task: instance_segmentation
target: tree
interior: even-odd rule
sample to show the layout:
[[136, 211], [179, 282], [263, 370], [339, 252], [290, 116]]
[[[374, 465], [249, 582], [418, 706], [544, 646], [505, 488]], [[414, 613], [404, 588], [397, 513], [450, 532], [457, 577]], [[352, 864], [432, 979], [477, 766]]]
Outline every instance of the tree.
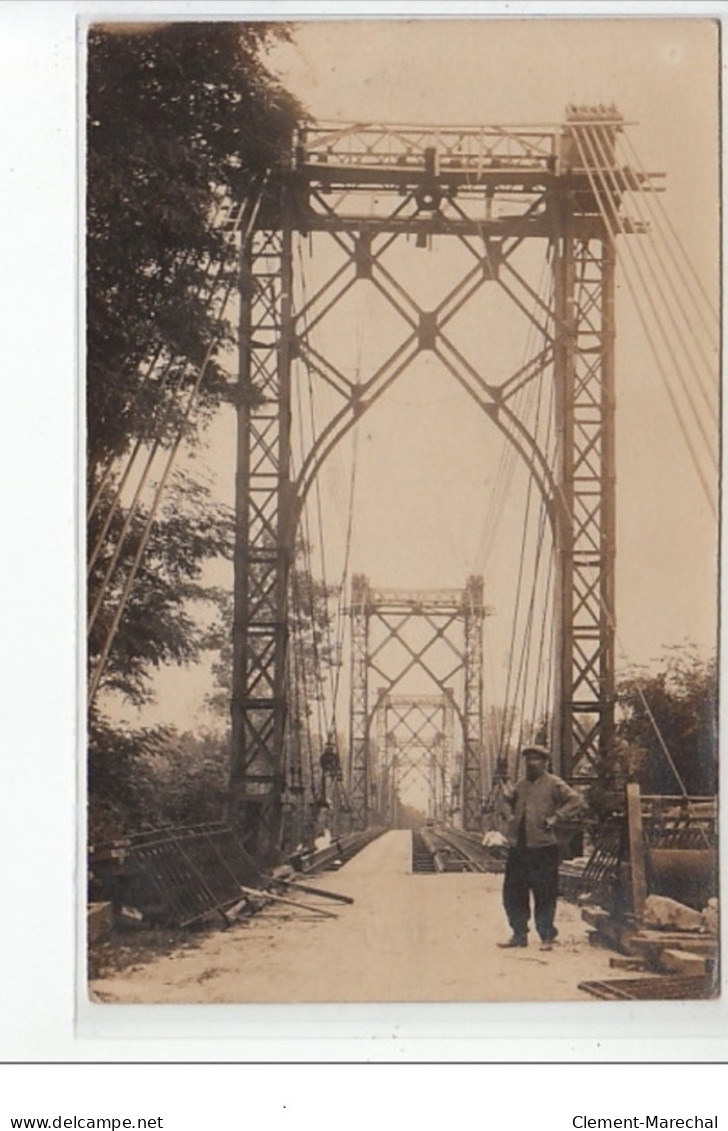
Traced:
[[[94, 482], [110, 457], [126, 453], [137, 438], [169, 437], [175, 432], [182, 410], [179, 386], [186, 387], [216, 341], [223, 347], [230, 327], [220, 323], [210, 295], [210, 277], [229, 262], [235, 251], [216, 218], [221, 201], [239, 202], [254, 192], [264, 175], [289, 159], [291, 132], [302, 110], [268, 73], [260, 58], [269, 44], [290, 34], [286, 25], [261, 23], [173, 23], [162, 25], [95, 25], [88, 40], [87, 221], [87, 400], [89, 481]], [[208, 363], [197, 412], [210, 412], [230, 394], [229, 381], [217, 355]], [[156, 358], [152, 379], [145, 377]]]
[[145, 809], [147, 819], [156, 824], [189, 824], [223, 819], [225, 815], [229, 773], [228, 744], [223, 736], [207, 731], [200, 734], [170, 732], [156, 750], [145, 755], [141, 767], [141, 775], [147, 795]]
[[402, 829], [418, 829], [424, 824], [426, 817], [426, 813], [422, 810], [415, 806], [408, 804], [402, 802], [397, 794], [396, 817], [397, 821], [396, 827]]
[[[207, 420], [234, 395], [225, 355], [233, 330], [221, 311], [222, 297], [236, 278], [236, 248], [220, 221], [220, 212], [252, 200], [290, 154], [291, 132], [302, 110], [272, 77], [262, 61], [269, 45], [290, 35], [286, 25], [258, 23], [97, 24], [89, 31], [87, 78], [87, 416], [87, 478], [92, 514], [89, 524], [89, 610], [93, 620], [87, 651], [91, 670], [104, 673], [98, 688], [138, 705], [151, 697], [151, 676], [161, 664], [195, 662], [205, 647], [223, 594], [205, 584], [205, 563], [217, 557], [232, 557], [233, 515], [187, 472], [176, 476], [158, 509], [151, 481], [132, 506], [123, 475], [133, 456], [199, 443]], [[113, 725], [95, 700], [89, 705], [90, 806], [118, 827], [140, 820], [141, 761], [158, 755], [170, 732], [159, 728], [131, 730]], [[127, 595], [124, 582], [134, 577]]]
[[[100, 684], [101, 689], [116, 692], [136, 707], [148, 701], [152, 695], [151, 676], [162, 664], [191, 662], [210, 646], [212, 628], [203, 621], [205, 606], [215, 625], [227, 607], [224, 592], [205, 583], [204, 566], [211, 558], [231, 559], [234, 541], [234, 518], [231, 508], [211, 500], [209, 490], [180, 474], [171, 485], [166, 502], [150, 529], [150, 535], [113, 642]], [[90, 613], [99, 605], [88, 640], [89, 667], [93, 670], [106, 643], [121, 600], [126, 571], [112, 571], [104, 583], [125, 515], [117, 510], [112, 520], [107, 540], [89, 575]], [[146, 507], [136, 511], [123, 544], [128, 558], [135, 556], [147, 518]], [[107, 512], [102, 506], [88, 527], [91, 536]]]
[[[89, 773], [93, 804], [90, 811], [89, 839], [96, 843], [112, 840], [129, 829], [140, 830], [164, 826], [218, 821], [224, 818], [229, 772], [228, 744], [225, 737], [209, 731], [201, 734], [181, 733], [170, 727], [141, 728], [124, 735], [115, 727], [104, 736], [102, 722], [98, 722], [90, 747]], [[114, 757], [108, 758], [107, 747], [113, 743]]]
[[[703, 659], [692, 647], [674, 647], [667, 650], [661, 670], [632, 669], [618, 681], [618, 701], [623, 716], [617, 727], [617, 736], [627, 759], [632, 763], [627, 772], [635, 775], [646, 793], [673, 794], [682, 792], [678, 775], [690, 795], [713, 795], [717, 787], [717, 667], [715, 658]], [[674, 764], [674, 771], [663, 747], [663, 741]]]

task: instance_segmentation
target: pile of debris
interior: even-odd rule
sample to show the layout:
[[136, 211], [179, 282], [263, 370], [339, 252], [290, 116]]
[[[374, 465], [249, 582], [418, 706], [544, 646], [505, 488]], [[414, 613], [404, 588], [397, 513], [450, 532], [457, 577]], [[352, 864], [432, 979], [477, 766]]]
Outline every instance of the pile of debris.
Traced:
[[614, 946], [623, 957], [614, 957], [609, 961], [611, 966], [616, 968], [717, 979], [719, 948], [718, 929], [719, 913], [718, 898], [712, 898], [701, 912], [668, 897], [648, 894], [645, 901], [643, 918], [639, 924], [620, 921], [603, 908], [587, 905], [582, 908], [582, 919], [594, 929], [590, 940], [598, 945]]
[[242, 845], [234, 830], [222, 822], [186, 827], [169, 827], [136, 834], [90, 849], [88, 935], [92, 944], [117, 927], [186, 927], [215, 921], [228, 928], [242, 913], [253, 913], [272, 901], [327, 916], [334, 914], [320, 906], [301, 902], [299, 894], [317, 895], [336, 902], [351, 903], [351, 898], [299, 883], [291, 866], [264, 874]]
[[614, 968], [642, 971], [648, 977], [634, 980], [631, 991], [625, 980], [618, 983], [585, 983], [582, 987], [597, 997], [704, 998], [719, 995], [719, 933], [717, 831], [717, 807], [715, 798], [643, 796], [636, 783], [628, 783], [625, 792], [625, 808], [602, 823], [595, 838], [594, 849], [579, 878], [574, 876], [583, 918], [592, 929], [590, 942], [613, 947], [620, 954], [609, 961]]

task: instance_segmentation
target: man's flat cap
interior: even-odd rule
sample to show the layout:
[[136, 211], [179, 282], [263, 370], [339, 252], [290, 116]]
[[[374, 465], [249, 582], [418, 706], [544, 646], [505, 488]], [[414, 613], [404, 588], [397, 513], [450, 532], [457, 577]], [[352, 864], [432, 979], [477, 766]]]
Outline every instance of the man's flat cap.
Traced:
[[546, 747], [538, 745], [527, 745], [521, 751], [521, 757], [533, 756], [537, 756], [545, 760], [550, 759], [550, 752]]

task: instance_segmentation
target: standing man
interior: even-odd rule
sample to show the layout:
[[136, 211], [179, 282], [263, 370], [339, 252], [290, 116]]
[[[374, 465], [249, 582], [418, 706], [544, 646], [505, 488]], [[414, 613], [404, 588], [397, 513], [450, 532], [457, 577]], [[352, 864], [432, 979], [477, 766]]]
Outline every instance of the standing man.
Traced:
[[574, 816], [585, 807], [580, 796], [560, 778], [548, 772], [549, 752], [542, 746], [527, 746], [520, 752], [525, 764], [525, 776], [514, 786], [504, 786], [504, 797], [513, 812], [506, 835], [509, 845], [503, 888], [503, 903], [513, 935], [502, 947], [526, 947], [530, 909], [530, 894], [533, 894], [535, 927], [541, 940], [541, 950], [550, 951], [557, 934], [554, 921], [558, 889], [559, 846], [555, 830], [557, 824]]

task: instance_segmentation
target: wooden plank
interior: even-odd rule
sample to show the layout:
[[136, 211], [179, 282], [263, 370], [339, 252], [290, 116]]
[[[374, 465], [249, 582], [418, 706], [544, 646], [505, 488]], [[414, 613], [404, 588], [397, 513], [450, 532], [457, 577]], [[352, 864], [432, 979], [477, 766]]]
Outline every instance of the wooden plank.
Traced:
[[632, 945], [641, 950], [655, 952], [668, 949], [708, 955], [718, 954], [718, 943], [715, 938], [690, 936], [681, 936], [667, 935], [663, 938], [657, 937], [649, 938], [638, 934], [632, 937]]
[[635, 782], [629, 782], [626, 787], [630, 866], [632, 893], [633, 911], [636, 922], [640, 925], [643, 920], [647, 893], [645, 859], [645, 846], [643, 833], [641, 799], [639, 785]]
[[647, 928], [643, 928], [635, 932], [636, 937], [647, 940], [675, 940], [679, 941], [684, 940], [692, 940], [705, 941], [717, 943], [718, 939], [714, 933], [699, 931], [684, 931], [673, 929]]
[[87, 917], [87, 931], [89, 945], [108, 936], [111, 932], [113, 923], [113, 908], [111, 902], [96, 902], [88, 904]]
[[234, 922], [244, 909], [249, 908], [249, 901], [247, 897], [245, 897], [226, 909], [226, 913], [230, 926]]
[[682, 975], [699, 976], [708, 974], [712, 966], [710, 959], [698, 954], [680, 950], [666, 949], [661, 952], [660, 959], [660, 966], [668, 972]]
[[645, 960], [639, 957], [623, 956], [613, 956], [609, 958], [609, 964], [610, 968], [633, 970], [641, 971], [645, 969]]
[[607, 911], [598, 907], [588, 906], [582, 908], [581, 913], [582, 920], [591, 926], [598, 928], [603, 924], [608, 921], [610, 917]]
[[633, 948], [634, 928], [628, 925], [608, 917], [598, 923], [597, 932], [602, 939], [621, 952], [629, 956], [639, 956], [639, 952]]

